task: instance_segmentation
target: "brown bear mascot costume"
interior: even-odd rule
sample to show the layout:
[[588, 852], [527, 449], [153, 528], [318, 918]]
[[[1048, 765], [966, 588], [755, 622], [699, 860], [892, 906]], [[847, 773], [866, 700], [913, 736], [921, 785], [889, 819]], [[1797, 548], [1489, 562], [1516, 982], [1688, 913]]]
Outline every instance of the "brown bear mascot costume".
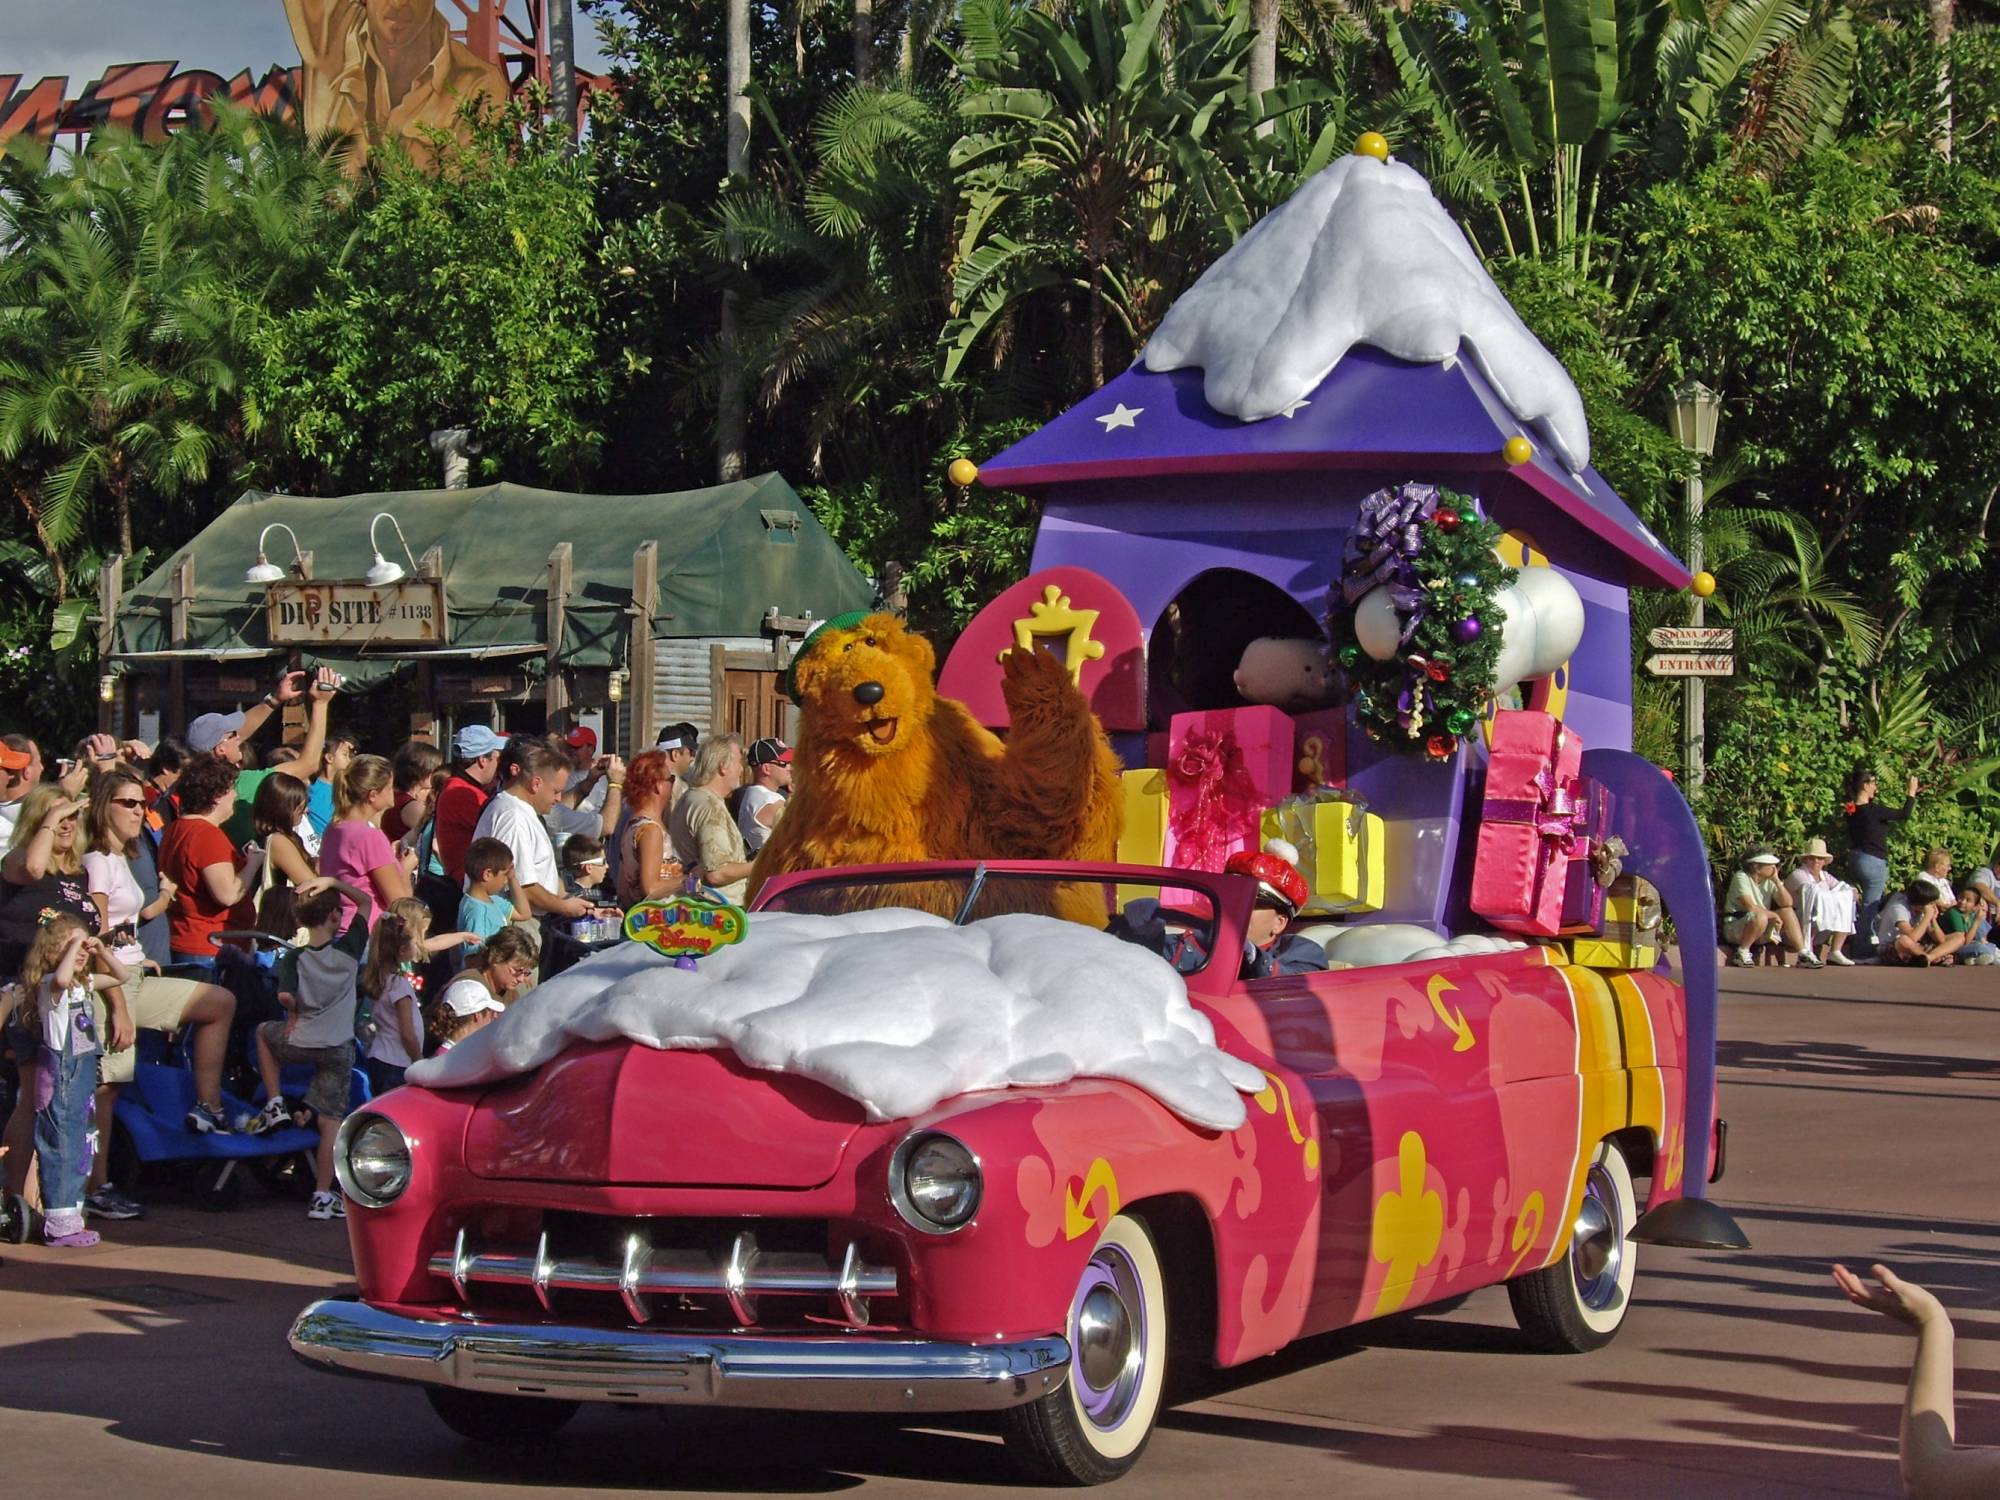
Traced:
[[[803, 642], [791, 670], [791, 694], [800, 709], [791, 798], [749, 877], [751, 897], [772, 874], [849, 865], [980, 858], [1110, 860], [1114, 855], [1122, 818], [1117, 760], [1086, 701], [1061, 662], [1044, 652], [1013, 650], [1000, 666], [1011, 728], [1004, 742], [973, 719], [962, 703], [936, 696], [932, 646], [891, 614], [855, 614], [833, 618]], [[1079, 888], [1052, 902], [1064, 915], [1104, 925], [1102, 894]], [[949, 892], [899, 892], [896, 902], [952, 914]]]

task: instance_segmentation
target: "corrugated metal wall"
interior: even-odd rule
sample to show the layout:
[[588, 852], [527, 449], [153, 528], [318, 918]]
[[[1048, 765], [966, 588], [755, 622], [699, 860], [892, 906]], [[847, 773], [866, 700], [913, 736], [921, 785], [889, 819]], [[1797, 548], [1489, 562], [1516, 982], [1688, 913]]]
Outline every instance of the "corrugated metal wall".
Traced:
[[662, 638], [655, 643], [657, 714], [656, 726], [685, 720], [694, 724], [704, 735], [710, 730], [712, 709], [711, 649], [718, 644], [730, 650], [767, 651], [770, 645], [768, 638], [756, 637]]

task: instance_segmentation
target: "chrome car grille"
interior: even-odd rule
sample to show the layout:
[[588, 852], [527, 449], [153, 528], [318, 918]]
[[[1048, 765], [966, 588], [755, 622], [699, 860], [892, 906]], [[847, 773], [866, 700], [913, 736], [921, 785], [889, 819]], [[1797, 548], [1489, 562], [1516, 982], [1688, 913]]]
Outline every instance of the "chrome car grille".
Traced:
[[737, 1327], [757, 1326], [762, 1297], [817, 1298], [832, 1302], [845, 1325], [860, 1329], [870, 1323], [870, 1297], [896, 1295], [899, 1277], [893, 1268], [865, 1264], [858, 1244], [849, 1243], [838, 1268], [821, 1255], [799, 1252], [762, 1252], [750, 1231], [737, 1232], [722, 1259], [698, 1249], [657, 1248], [638, 1230], [626, 1233], [622, 1258], [616, 1262], [595, 1257], [554, 1255], [545, 1230], [531, 1253], [474, 1246], [461, 1228], [451, 1250], [433, 1255], [427, 1265], [432, 1275], [449, 1280], [461, 1301], [469, 1302], [480, 1286], [530, 1289], [544, 1311], [555, 1312], [557, 1293], [616, 1295], [633, 1322], [644, 1324], [656, 1318], [656, 1298], [714, 1299], [725, 1306]]

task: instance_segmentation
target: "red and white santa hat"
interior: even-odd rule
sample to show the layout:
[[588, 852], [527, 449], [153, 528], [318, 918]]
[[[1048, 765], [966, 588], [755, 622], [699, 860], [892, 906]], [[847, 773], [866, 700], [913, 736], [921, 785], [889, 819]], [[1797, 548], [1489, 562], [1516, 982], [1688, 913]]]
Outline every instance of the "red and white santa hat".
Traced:
[[1258, 880], [1260, 900], [1267, 900], [1290, 916], [1295, 915], [1309, 897], [1309, 888], [1297, 865], [1299, 854], [1295, 846], [1283, 839], [1274, 837], [1266, 841], [1260, 851], [1241, 851], [1229, 857], [1225, 865], [1225, 873], [1248, 876]]

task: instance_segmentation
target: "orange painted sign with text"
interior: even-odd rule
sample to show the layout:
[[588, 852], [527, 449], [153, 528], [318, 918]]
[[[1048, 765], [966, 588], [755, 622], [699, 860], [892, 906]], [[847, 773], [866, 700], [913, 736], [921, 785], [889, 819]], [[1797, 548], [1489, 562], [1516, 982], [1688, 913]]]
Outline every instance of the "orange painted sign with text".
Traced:
[[737, 906], [686, 896], [675, 896], [663, 901], [640, 903], [627, 911], [624, 923], [625, 936], [670, 957], [699, 957], [742, 941], [747, 931], [747, 915]]

